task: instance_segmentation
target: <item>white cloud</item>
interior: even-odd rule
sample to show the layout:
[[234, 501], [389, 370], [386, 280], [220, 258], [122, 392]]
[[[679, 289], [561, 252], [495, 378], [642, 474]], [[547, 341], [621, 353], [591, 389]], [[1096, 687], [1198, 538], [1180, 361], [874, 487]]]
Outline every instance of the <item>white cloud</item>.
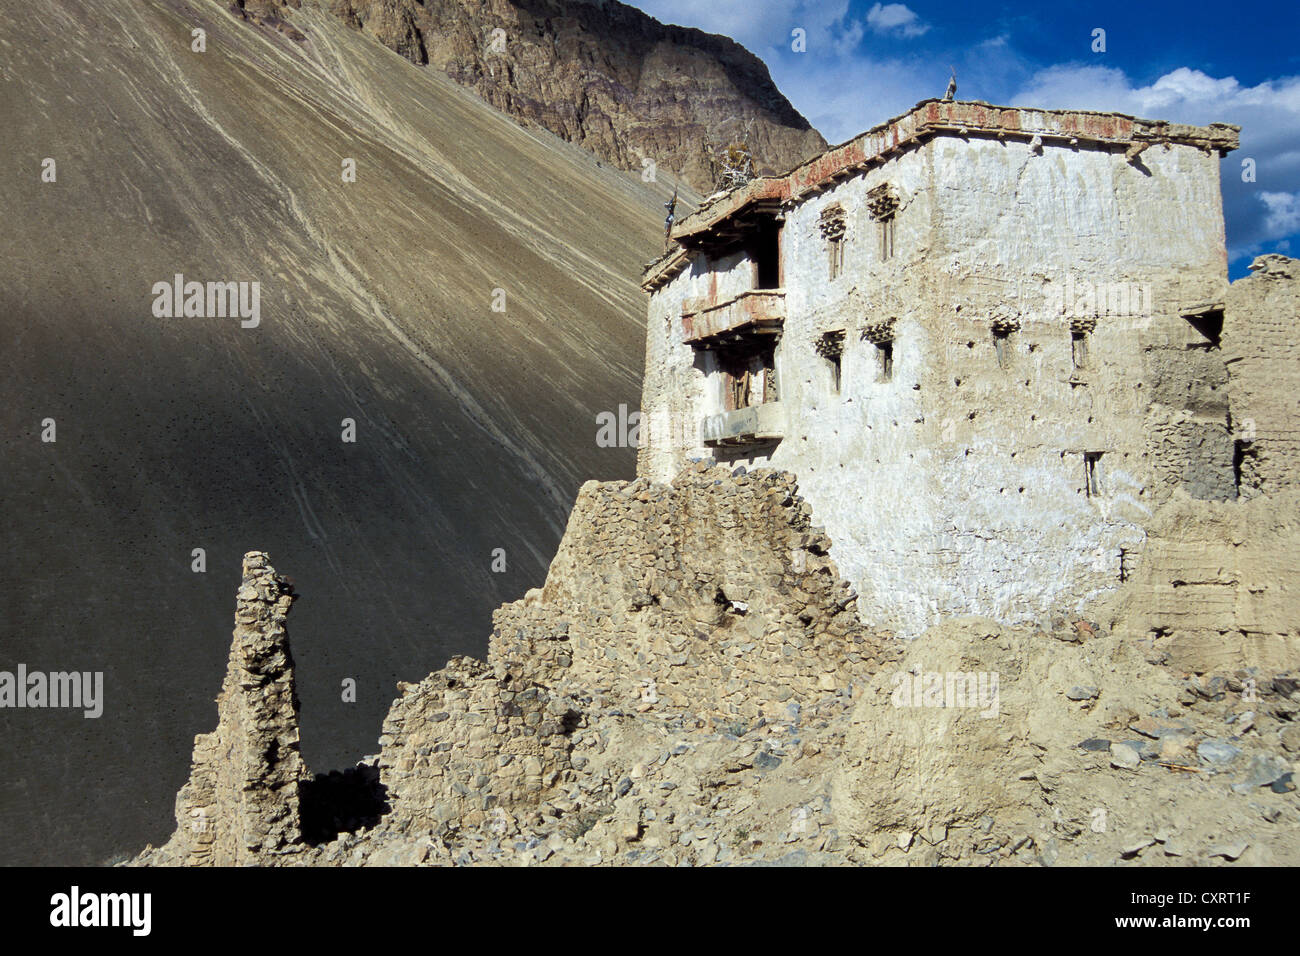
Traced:
[[1181, 67], [1162, 76], [1147, 87], [1133, 87], [1121, 69], [1092, 65], [1064, 64], [1050, 67], [1036, 73], [1015, 100], [1019, 105], [1034, 100], [1040, 105], [1062, 105], [1078, 108], [1106, 108], [1146, 114], [1176, 112], [1180, 114], [1201, 116], [1227, 109], [1266, 108], [1300, 116], [1300, 77], [1266, 81], [1254, 87], [1243, 87], [1234, 77], [1214, 78], [1198, 70]]
[[917, 14], [904, 4], [898, 3], [881, 4], [877, 1], [867, 13], [866, 22], [873, 31], [881, 34], [894, 33], [907, 37], [914, 37], [922, 35], [930, 29], [929, 25], [920, 20]]
[[1265, 221], [1265, 228], [1274, 235], [1286, 235], [1300, 232], [1300, 192], [1293, 193], [1264, 191], [1259, 194], [1259, 198], [1267, 210]]

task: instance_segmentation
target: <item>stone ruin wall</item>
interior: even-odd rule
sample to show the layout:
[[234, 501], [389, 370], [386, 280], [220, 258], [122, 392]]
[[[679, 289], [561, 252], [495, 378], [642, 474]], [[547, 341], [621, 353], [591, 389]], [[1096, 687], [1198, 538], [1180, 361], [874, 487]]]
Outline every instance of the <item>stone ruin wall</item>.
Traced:
[[1280, 673], [1300, 667], [1300, 491], [1292, 487], [1274, 495], [1226, 502], [1197, 501], [1182, 494], [1164, 505], [1149, 522], [1147, 544], [1130, 578], [1118, 596], [1117, 611], [1106, 601], [1089, 616], [1112, 623], [1146, 650], [1149, 660], [1167, 664], [1179, 672], [1231, 674], [1251, 666], [1265, 673]]
[[215, 731], [196, 737], [191, 777], [177, 796], [177, 830], [165, 847], [147, 849], [136, 862], [169, 865], [236, 865], [252, 862], [312, 862], [311, 849], [366, 820], [392, 833], [429, 834], [448, 826], [475, 826], [496, 813], [519, 814], [560, 799], [573, 780], [573, 737], [587, 726], [587, 713], [613, 709], [689, 716], [697, 724], [725, 729], [851, 695], [851, 684], [898, 656], [894, 642], [859, 622], [854, 594], [829, 557], [830, 540], [812, 522], [791, 474], [764, 470], [733, 476], [728, 469], [696, 467], [663, 486], [648, 481], [588, 483], [582, 488], [545, 586], [496, 611], [488, 663], [458, 656], [417, 684], [404, 683], [383, 724], [380, 755], [349, 771], [311, 776], [300, 757], [292, 656], [284, 623], [293, 594], [260, 552], [246, 555], [232, 652]]
[[217, 701], [218, 721], [214, 731], [196, 736], [191, 777], [178, 793], [175, 808], [177, 829], [168, 844], [154, 853], [172, 865], [236, 866], [261, 861], [266, 855], [284, 852], [301, 841], [300, 797], [308, 772], [300, 754], [298, 711], [293, 660], [284, 623], [293, 600], [292, 587], [275, 572], [262, 552], [249, 552], [243, 560], [243, 580], [237, 596], [236, 623], [226, 677]]
[[1268, 495], [1300, 486], [1300, 334], [1300, 261], [1277, 255], [1266, 255], [1254, 260], [1252, 275], [1233, 284], [1229, 290], [1222, 346], [1228, 362], [1234, 431], [1242, 442], [1240, 463], [1242, 496]]
[[417, 684], [399, 683], [399, 695], [383, 723], [379, 760], [380, 776], [392, 811], [387, 822], [394, 829], [432, 830], [443, 824], [477, 825], [498, 808], [509, 811], [536, 805], [565, 781], [569, 767], [570, 735], [581, 717], [571, 702], [530, 681], [520, 680], [469, 657], [456, 657]]
[[[1179, 487], [1200, 498], [1223, 499], [1235, 496], [1224, 363], [1178, 310], [1223, 299], [1226, 282], [1217, 157], [1187, 145], [1152, 146], [1133, 164], [1119, 150], [1047, 148], [1039, 154], [1029, 143], [938, 137], [791, 208], [783, 232], [787, 318], [776, 358], [788, 423], [784, 440], [760, 453], [707, 448], [697, 438], [705, 386], [698, 361], [681, 341], [680, 301], [707, 294], [707, 276], [698, 262], [652, 295], [643, 404], [650, 427], [638, 474], [662, 481], [693, 457], [716, 456], [727, 464], [767, 465], [795, 472], [815, 513], [836, 543], [836, 559], [876, 624], [913, 637], [944, 615], [977, 612], [1009, 622], [1043, 623], [1056, 610], [1074, 611], [1119, 586], [1145, 539], [1145, 521]], [[1089, 368], [1073, 369], [1071, 316], [1055, 314], [1051, 295], [1071, 275], [1076, 283], [1141, 284], [1155, 307], [1139, 316], [1089, 316]], [[867, 193], [887, 183], [899, 197], [893, 258], [882, 261]], [[819, 217], [833, 203], [845, 209], [846, 241], [842, 277], [831, 280]], [[814, 344], [823, 331], [846, 330], [839, 395]], [[893, 335], [893, 380], [881, 382], [872, 340], [883, 328]], [[1084, 452], [1100, 452], [1101, 497], [1088, 495]], [[999, 364], [992, 335], [995, 320], [1011, 328], [1006, 363]]]
[[722, 726], [777, 714], [792, 704], [844, 693], [853, 675], [874, 671], [890, 652], [890, 641], [858, 621], [855, 596], [828, 554], [830, 539], [811, 523], [809, 507], [797, 495], [794, 476], [763, 469], [733, 478], [727, 469], [692, 466], [670, 485], [638, 481], [584, 484], [544, 587], [496, 612], [489, 660], [495, 665], [552, 688], [577, 687], [620, 707], [694, 713]]
[[1245, 666], [1280, 672], [1300, 665], [1300, 341], [1295, 334], [1300, 311], [1300, 261], [1271, 254], [1254, 260], [1253, 274], [1230, 285], [1220, 349], [1228, 374], [1227, 391], [1241, 498], [1219, 502], [1176, 496], [1160, 508], [1147, 524], [1148, 540], [1122, 596], [1118, 614], [1127, 633], [1150, 647], [1153, 657], [1183, 671], [1230, 673]]

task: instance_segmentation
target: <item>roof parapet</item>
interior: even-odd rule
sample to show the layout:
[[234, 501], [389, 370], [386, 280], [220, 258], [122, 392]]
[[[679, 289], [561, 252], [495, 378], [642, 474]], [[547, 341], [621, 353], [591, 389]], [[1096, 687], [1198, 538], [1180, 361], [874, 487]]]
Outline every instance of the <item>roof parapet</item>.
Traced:
[[676, 274], [684, 263], [683, 248], [725, 221], [755, 206], [797, 203], [863, 171], [890, 160], [907, 149], [937, 135], [1031, 141], [1037, 148], [1049, 145], [1061, 147], [1093, 146], [1121, 148], [1133, 159], [1151, 144], [1179, 144], [1224, 154], [1238, 148], [1240, 127], [1221, 123], [1198, 126], [1137, 118], [1126, 114], [1076, 110], [1052, 110], [996, 106], [983, 102], [930, 99], [918, 103], [914, 108], [808, 160], [782, 176], [761, 176], [730, 192], [713, 197], [677, 224], [670, 235], [679, 245], [646, 267], [641, 287], [649, 292]]

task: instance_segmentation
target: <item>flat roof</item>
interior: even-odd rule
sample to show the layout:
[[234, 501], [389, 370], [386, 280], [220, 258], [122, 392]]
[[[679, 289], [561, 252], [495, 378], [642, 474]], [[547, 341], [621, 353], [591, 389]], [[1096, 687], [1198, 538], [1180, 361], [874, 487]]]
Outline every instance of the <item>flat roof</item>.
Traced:
[[687, 247], [729, 219], [756, 206], [787, 205], [803, 201], [875, 165], [883, 164], [909, 147], [937, 135], [1040, 141], [1043, 146], [1074, 147], [1083, 144], [1140, 151], [1150, 145], [1170, 142], [1225, 154], [1238, 148], [1240, 127], [1221, 123], [1199, 126], [1143, 119], [1120, 113], [996, 106], [979, 101], [952, 101], [932, 99], [920, 102], [910, 110], [808, 160], [781, 176], [761, 176], [731, 191], [710, 197], [697, 210], [677, 223], [670, 236], [678, 244], [643, 270], [642, 289], [653, 290], [678, 272], [687, 260]]

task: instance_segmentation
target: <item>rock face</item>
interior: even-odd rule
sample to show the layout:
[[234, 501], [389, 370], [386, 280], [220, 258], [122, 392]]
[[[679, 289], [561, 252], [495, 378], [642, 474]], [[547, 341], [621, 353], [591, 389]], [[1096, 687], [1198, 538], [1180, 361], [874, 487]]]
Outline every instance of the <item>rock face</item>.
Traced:
[[432, 65], [521, 121], [541, 126], [622, 168], [640, 168], [643, 156], [677, 173], [697, 189], [710, 191], [715, 181], [710, 156], [733, 139], [748, 142], [759, 172], [784, 172], [825, 147], [825, 141], [777, 90], [763, 62], [729, 38], [662, 23], [629, 6], [615, 2], [596, 3], [579, 0], [491, 0], [473, 5], [462, 0], [336, 0], [331, 10], [414, 63]]
[[284, 623], [294, 598], [290, 584], [276, 573], [263, 552], [249, 552], [243, 559], [243, 580], [237, 597], [236, 624], [226, 677], [218, 701], [217, 729], [195, 738], [191, 776], [176, 798], [177, 829], [170, 842], [155, 852], [154, 862], [198, 866], [234, 866], [260, 861], [301, 843], [300, 789], [307, 772], [299, 751], [299, 705], [295, 687], [294, 664]]

